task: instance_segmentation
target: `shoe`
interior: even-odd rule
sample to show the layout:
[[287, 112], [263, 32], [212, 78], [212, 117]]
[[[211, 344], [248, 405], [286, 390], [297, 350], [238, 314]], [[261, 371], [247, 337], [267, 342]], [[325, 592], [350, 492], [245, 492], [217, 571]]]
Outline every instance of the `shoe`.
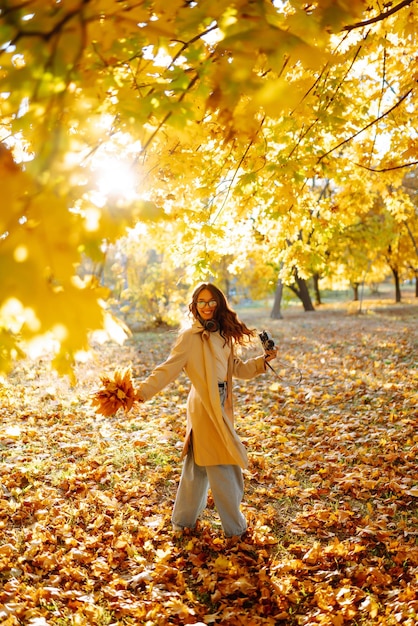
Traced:
[[179, 532], [183, 532], [184, 528], [184, 527], [181, 526], [173, 523], [172, 526], [173, 531], [177, 533]]
[[229, 547], [237, 545], [238, 543], [245, 542], [247, 538], [248, 539], [249, 535], [247, 530], [242, 533], [242, 534], [238, 535], [234, 535], [232, 536], [226, 537], [227, 543]]
[[172, 528], [175, 533], [180, 534], [178, 533], [190, 534], [197, 530], [198, 524], [196, 523], [195, 527], [183, 526], [173, 523], [172, 523]]

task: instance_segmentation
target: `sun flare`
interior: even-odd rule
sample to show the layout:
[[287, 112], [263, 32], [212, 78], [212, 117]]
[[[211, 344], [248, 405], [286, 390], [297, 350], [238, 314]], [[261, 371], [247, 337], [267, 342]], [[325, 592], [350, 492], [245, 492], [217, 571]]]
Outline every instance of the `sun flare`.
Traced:
[[131, 165], [115, 157], [109, 157], [101, 160], [95, 168], [95, 174], [97, 189], [100, 195], [106, 198], [115, 198], [127, 201], [133, 200], [137, 195], [135, 175]]

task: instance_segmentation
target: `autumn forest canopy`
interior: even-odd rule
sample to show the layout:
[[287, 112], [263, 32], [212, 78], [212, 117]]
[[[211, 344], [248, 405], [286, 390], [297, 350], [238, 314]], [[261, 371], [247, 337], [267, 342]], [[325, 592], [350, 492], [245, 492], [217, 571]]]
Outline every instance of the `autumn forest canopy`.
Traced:
[[111, 322], [106, 300], [109, 295], [146, 309], [153, 298], [165, 308], [147, 313], [171, 321], [196, 280], [214, 276], [223, 286], [236, 281], [256, 297], [271, 294], [278, 283], [299, 291], [314, 282], [330, 288], [376, 282], [391, 275], [398, 292], [402, 280], [417, 280], [418, 265], [417, 170], [418, 160], [416, 115], [418, 4], [413, 0], [388, 3], [322, 0], [316, 2], [249, 0], [223, 1], [153, 0], [3, 0], [0, 10], [0, 279], [2, 287], [0, 304], [1, 368], [7, 370], [24, 345], [47, 334], [57, 345], [56, 368], [67, 372], [77, 351], [86, 347], [88, 332]]

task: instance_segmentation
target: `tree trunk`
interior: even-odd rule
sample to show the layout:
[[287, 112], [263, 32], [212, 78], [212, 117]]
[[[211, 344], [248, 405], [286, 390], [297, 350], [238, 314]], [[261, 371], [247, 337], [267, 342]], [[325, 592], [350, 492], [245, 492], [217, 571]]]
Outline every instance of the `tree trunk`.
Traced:
[[401, 301], [401, 293], [400, 284], [399, 273], [397, 269], [391, 267], [394, 278], [395, 286], [395, 299], [396, 303], [400, 303]]
[[352, 285], [353, 289], [353, 301], [358, 301], [359, 299], [359, 283], [355, 283]]
[[291, 284], [289, 287], [297, 296], [301, 301], [303, 305], [305, 312], [315, 311], [308, 288], [307, 284], [305, 279], [300, 278], [296, 272], [294, 273], [297, 286]]
[[283, 319], [281, 311], [281, 304], [283, 292], [283, 281], [279, 278], [277, 282], [276, 288], [274, 296], [274, 301], [272, 309], [270, 316], [273, 319]]
[[415, 277], [415, 297], [417, 297], [418, 299], [418, 272]]
[[321, 300], [321, 296], [319, 287], [319, 283], [320, 277], [318, 274], [314, 274], [313, 279], [315, 298], [315, 303], [316, 305], [320, 305], [322, 304]]

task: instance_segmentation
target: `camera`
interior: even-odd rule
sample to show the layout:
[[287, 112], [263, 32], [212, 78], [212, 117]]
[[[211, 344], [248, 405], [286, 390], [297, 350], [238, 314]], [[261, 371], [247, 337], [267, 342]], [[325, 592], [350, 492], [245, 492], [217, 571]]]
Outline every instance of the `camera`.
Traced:
[[264, 330], [258, 334], [259, 337], [265, 351], [273, 350], [275, 347], [275, 343], [271, 335], [267, 330]]

